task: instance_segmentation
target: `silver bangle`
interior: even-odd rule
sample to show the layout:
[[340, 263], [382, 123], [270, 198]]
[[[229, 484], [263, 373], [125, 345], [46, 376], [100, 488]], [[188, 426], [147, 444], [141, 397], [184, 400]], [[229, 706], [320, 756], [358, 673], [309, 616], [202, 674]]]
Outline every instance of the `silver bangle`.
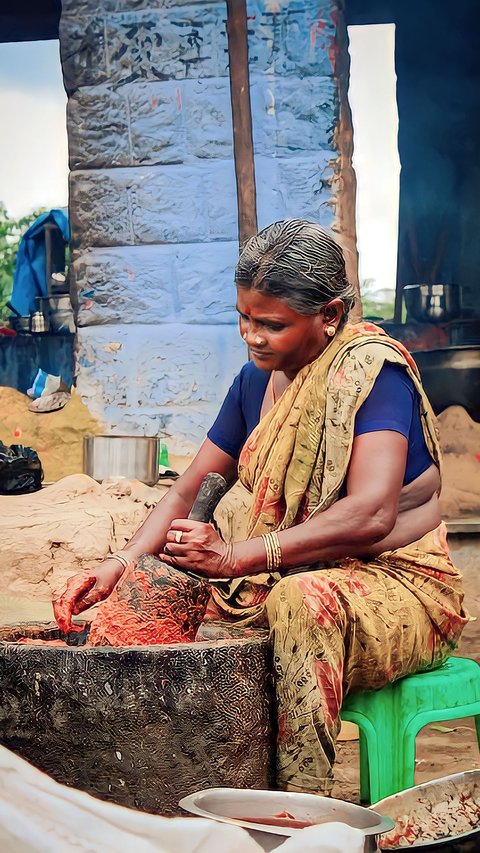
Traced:
[[127, 558], [124, 554], [120, 552], [115, 553], [110, 555], [104, 559], [114, 559], [118, 561], [122, 565], [125, 570], [132, 560]]

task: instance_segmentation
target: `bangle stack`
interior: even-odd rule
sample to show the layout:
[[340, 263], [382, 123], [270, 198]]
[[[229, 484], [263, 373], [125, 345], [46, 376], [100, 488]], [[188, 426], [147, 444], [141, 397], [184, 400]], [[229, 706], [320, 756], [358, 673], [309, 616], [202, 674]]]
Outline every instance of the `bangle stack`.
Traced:
[[128, 565], [132, 562], [132, 559], [128, 559], [124, 552], [117, 552], [108, 556], [104, 559], [114, 559], [118, 561], [122, 565], [123, 569], [126, 569]]
[[267, 560], [267, 571], [272, 572], [278, 571], [280, 569], [282, 562], [282, 556], [280, 544], [278, 536], [276, 532], [271, 532], [261, 535], [264, 542]]

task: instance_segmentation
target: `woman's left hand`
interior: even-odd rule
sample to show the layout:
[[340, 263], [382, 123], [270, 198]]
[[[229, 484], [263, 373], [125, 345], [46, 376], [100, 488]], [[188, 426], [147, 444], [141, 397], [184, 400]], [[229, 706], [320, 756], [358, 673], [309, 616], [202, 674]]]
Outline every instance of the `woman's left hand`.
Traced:
[[176, 519], [171, 522], [170, 528], [167, 533], [164, 552], [159, 554], [159, 558], [172, 567], [191, 571], [208, 577], [217, 579], [230, 578], [238, 576], [238, 568], [236, 564], [233, 544], [224, 542], [215, 530], [210, 524], [184, 519]]

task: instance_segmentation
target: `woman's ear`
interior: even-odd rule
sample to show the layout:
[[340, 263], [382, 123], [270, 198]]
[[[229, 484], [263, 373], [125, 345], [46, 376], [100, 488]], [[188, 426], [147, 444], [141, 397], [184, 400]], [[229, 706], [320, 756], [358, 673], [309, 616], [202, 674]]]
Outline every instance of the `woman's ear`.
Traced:
[[339, 298], [335, 298], [322, 307], [320, 312], [325, 322], [337, 324], [341, 322], [345, 309], [343, 300]]

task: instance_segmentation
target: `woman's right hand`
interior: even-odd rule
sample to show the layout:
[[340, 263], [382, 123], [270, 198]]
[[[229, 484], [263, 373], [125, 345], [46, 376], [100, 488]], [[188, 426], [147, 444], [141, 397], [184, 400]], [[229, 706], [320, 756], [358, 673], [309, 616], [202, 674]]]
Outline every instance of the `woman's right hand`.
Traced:
[[65, 586], [53, 596], [53, 608], [56, 621], [61, 631], [65, 633], [82, 631], [82, 627], [72, 623], [72, 616], [80, 613], [94, 604], [107, 598], [123, 573], [124, 567], [116, 560], [107, 558], [98, 567], [78, 573], [69, 578]]

